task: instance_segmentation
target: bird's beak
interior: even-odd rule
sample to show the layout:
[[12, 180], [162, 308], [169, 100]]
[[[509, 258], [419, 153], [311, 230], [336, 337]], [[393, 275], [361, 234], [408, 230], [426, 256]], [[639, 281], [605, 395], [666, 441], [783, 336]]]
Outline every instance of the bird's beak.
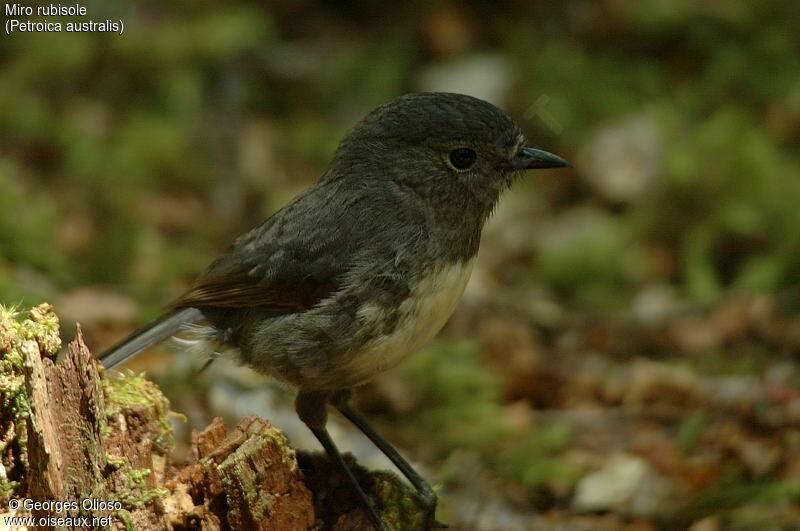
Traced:
[[571, 167], [571, 164], [562, 158], [546, 151], [530, 147], [523, 147], [511, 161], [512, 167], [516, 170], [538, 169], [547, 168]]

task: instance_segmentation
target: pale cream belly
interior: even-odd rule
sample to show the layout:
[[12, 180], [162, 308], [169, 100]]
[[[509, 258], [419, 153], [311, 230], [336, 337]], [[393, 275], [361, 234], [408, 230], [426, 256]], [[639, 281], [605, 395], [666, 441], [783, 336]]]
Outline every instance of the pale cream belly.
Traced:
[[[391, 333], [380, 335], [362, 347], [351, 368], [353, 376], [359, 380], [366, 380], [378, 373], [392, 367], [421, 348], [437, 334], [453, 313], [463, 293], [470, 276], [474, 262], [474, 259], [463, 263], [449, 264], [434, 271], [411, 288], [411, 295], [399, 306], [397, 325]], [[383, 322], [385, 309], [378, 305], [367, 305], [359, 310], [358, 316], [366, 324]]]

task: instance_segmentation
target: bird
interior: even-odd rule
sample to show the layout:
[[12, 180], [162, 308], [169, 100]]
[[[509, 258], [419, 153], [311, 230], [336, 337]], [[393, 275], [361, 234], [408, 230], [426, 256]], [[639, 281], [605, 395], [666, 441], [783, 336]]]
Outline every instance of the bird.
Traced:
[[200, 275], [183, 295], [174, 300], [164, 315], [108, 350], [100, 359], [106, 368], [118, 366], [151, 346], [175, 336], [185, 346], [210, 352], [233, 351], [241, 363], [297, 388], [295, 410], [346, 479], [372, 525], [380, 531], [388, 529], [326, 430], [327, 406], [337, 409], [382, 451], [414, 487], [415, 498], [425, 512], [426, 525], [434, 526], [437, 498], [431, 487], [350, 403], [352, 391], [419, 350], [438, 333], [454, 311], [468, 281], [479, 247], [482, 229], [504, 191], [526, 170], [570, 166], [562, 157], [530, 146], [520, 127], [497, 106], [466, 94], [422, 92], [402, 95], [372, 110], [346, 134], [321, 178], [258, 226], [241, 236]]

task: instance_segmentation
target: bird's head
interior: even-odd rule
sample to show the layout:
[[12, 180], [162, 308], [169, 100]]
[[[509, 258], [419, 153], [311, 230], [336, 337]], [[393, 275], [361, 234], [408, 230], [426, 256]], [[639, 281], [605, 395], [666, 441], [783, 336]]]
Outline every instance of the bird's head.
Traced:
[[505, 113], [490, 103], [467, 95], [448, 93], [413, 93], [398, 98], [375, 109], [354, 127], [340, 145], [330, 169], [336, 174], [353, 176], [357, 179], [391, 179], [398, 183], [412, 188], [425, 197], [440, 197], [448, 200], [475, 199], [490, 212], [501, 190], [511, 184], [514, 175], [524, 170], [570, 166], [565, 160], [551, 153], [528, 146], [519, 126]]

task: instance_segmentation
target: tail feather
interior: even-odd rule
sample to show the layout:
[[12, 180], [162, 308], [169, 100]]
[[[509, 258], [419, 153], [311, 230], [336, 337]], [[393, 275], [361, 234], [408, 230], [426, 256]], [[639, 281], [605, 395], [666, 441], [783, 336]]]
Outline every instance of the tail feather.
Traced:
[[197, 322], [205, 318], [197, 308], [180, 308], [171, 311], [145, 327], [139, 330], [102, 354], [100, 358], [105, 368], [112, 368], [136, 356], [146, 349], [176, 334], [184, 324]]

